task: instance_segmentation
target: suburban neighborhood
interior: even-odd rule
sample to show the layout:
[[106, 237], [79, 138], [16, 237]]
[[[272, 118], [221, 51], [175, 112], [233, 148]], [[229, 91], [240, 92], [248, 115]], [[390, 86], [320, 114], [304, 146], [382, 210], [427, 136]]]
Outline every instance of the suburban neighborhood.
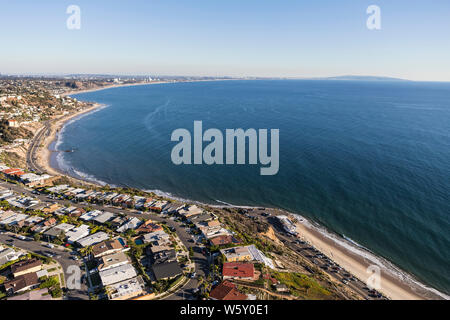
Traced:
[[[0, 184], [0, 241], [2, 245], [0, 253], [1, 297], [7, 299], [59, 300], [84, 297], [93, 300], [106, 299], [113, 300], [194, 299], [228, 300], [295, 299], [307, 294], [325, 298], [339, 297], [338, 284], [335, 291], [325, 289], [318, 281], [305, 275], [286, 272], [290, 269], [282, 261], [282, 256], [273, 256], [274, 249], [267, 251], [267, 242], [251, 238], [251, 232], [243, 233], [216, 209], [209, 210], [198, 204], [188, 204], [133, 190], [74, 186], [58, 182], [59, 178], [43, 174], [27, 173], [26, 170], [0, 165], [3, 180]], [[294, 236], [293, 223], [287, 215], [274, 216], [275, 224], [289, 236]], [[67, 283], [70, 276], [59, 261], [63, 252], [70, 264], [80, 269], [79, 279]], [[239, 219], [256, 220], [245, 209], [236, 211]], [[27, 243], [38, 242], [42, 250], [27, 249]], [[343, 281], [357, 281], [349, 275]], [[263, 212], [262, 216], [267, 218], [270, 214]], [[307, 271], [314, 267], [305, 266]]]

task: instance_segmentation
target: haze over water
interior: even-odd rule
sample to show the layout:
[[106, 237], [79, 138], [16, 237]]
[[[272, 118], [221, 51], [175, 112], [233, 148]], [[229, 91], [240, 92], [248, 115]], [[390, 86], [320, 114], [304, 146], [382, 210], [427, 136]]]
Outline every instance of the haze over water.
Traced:
[[[265, 81], [229, 81], [165, 84], [118, 88], [75, 95], [77, 99], [100, 102], [109, 106], [66, 125], [57, 144], [59, 149], [76, 148], [74, 153], [59, 153], [55, 162], [68, 173], [114, 185], [124, 185], [149, 190], [161, 190], [174, 196], [215, 204], [219, 201], [239, 205], [279, 207], [305, 216], [385, 257], [421, 280], [448, 294], [450, 288], [450, 83], [333, 81], [279, 80]], [[277, 176], [259, 176], [260, 165], [209, 166], [205, 165], [176, 166], [171, 162], [170, 153], [176, 143], [170, 141], [171, 131], [184, 127], [192, 132], [194, 120], [203, 120], [203, 129], [216, 128], [221, 130], [239, 128], [280, 129], [280, 168]]]

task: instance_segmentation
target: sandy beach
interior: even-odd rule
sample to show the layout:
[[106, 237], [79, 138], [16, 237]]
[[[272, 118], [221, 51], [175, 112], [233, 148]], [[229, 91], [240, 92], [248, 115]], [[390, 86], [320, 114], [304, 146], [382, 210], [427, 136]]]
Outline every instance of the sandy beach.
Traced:
[[96, 88], [80, 90], [76, 90], [67, 92], [61, 95], [64, 96], [70, 96], [76, 94], [91, 92], [99, 91], [114, 88], [124, 87], [133, 86], [138, 86], [156, 84], [170, 83], [166, 81], [157, 81], [153, 82], [136, 83], [122, 84], [115, 84]]
[[[436, 290], [426, 288], [407, 274], [398, 270], [384, 259], [380, 258], [342, 238], [327, 232], [324, 228], [315, 225], [297, 215], [289, 214], [297, 219], [297, 229], [299, 237], [310, 244], [337, 263], [343, 268], [354, 276], [366, 283], [371, 274], [366, 271], [368, 267], [374, 265], [379, 266], [381, 271], [380, 286], [377, 290], [391, 299], [400, 300], [435, 299], [449, 298], [441, 295]], [[100, 104], [96, 104], [91, 107], [66, 116], [53, 123], [51, 127], [51, 134], [45, 138], [39, 150], [37, 157], [37, 163], [50, 174], [57, 175], [66, 175], [51, 167], [50, 162], [51, 151], [49, 149], [50, 144], [55, 140], [58, 132], [67, 121], [84, 113], [90, 112], [100, 107]], [[68, 95], [77, 93], [97, 91], [115, 87], [119, 87], [137, 85], [148, 85], [154, 83], [136, 84], [116, 85], [94, 89], [65, 93]], [[73, 180], [85, 185], [97, 186], [96, 184], [71, 177]]]
[[[91, 112], [102, 106], [101, 104], [94, 104], [93, 106], [86, 108], [74, 113], [71, 113], [58, 119], [58, 120], [53, 122], [50, 127], [50, 134], [42, 141], [40, 146], [36, 155], [36, 160], [39, 166], [45, 170], [49, 174], [57, 176], [61, 176], [65, 174], [55, 169], [50, 165], [50, 161], [52, 152], [49, 148], [52, 142], [57, 138], [57, 134], [67, 121], [68, 121], [83, 114]], [[94, 184], [71, 177], [69, 178], [75, 181], [84, 185], [94, 185]]]
[[367, 269], [371, 266], [376, 266], [380, 268], [380, 278], [378, 291], [382, 293], [391, 299], [396, 300], [412, 300], [435, 299], [443, 299], [449, 297], [441, 296], [436, 290], [426, 288], [411, 276], [400, 270], [384, 259], [376, 256], [368, 251], [336, 235], [330, 233], [320, 226], [315, 226], [307, 220], [296, 215], [291, 215], [299, 221], [296, 224], [299, 237], [313, 246], [334, 261], [351, 274], [362, 281], [366, 283], [372, 273]]
[[173, 81], [157, 81], [137, 83], [115, 84], [110, 85], [96, 88], [79, 90], [70, 91], [63, 94], [61, 95], [64, 96], [69, 96], [77, 94], [85, 93], [90, 92], [94, 92], [108, 89], [115, 88], [134, 86], [138, 86], [158, 84], [179, 83], [201, 82], [224, 81], [243, 80], [241, 79], [208, 79], [204, 80], [195, 80]]

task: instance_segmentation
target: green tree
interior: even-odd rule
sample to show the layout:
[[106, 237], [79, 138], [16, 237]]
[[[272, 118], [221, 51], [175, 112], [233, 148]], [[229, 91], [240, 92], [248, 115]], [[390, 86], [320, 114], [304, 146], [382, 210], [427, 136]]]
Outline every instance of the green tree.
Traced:
[[42, 234], [37, 233], [36, 234], [35, 233], [33, 237], [34, 239], [34, 240], [38, 242], [39, 241], [40, 241], [42, 236], [40, 235]]

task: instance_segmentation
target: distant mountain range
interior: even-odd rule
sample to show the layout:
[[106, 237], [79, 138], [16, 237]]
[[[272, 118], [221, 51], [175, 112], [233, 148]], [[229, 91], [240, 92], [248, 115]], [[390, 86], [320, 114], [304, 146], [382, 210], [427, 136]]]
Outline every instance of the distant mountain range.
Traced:
[[322, 78], [320, 79], [327, 80], [345, 80], [364, 81], [411, 81], [409, 80], [403, 79], [390, 77], [372, 76], [362, 76], [346, 75], [344, 76], [330, 77]]

